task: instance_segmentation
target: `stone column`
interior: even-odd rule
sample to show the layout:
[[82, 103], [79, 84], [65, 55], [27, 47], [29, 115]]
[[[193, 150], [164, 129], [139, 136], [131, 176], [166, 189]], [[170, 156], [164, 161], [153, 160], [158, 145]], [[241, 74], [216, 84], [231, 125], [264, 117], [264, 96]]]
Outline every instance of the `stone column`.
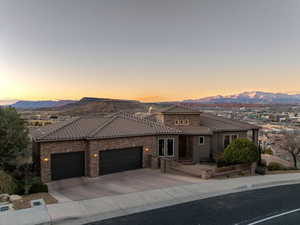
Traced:
[[97, 141], [91, 141], [89, 142], [88, 151], [88, 160], [87, 158], [88, 164], [88, 176], [91, 177], [95, 177], [99, 176], [99, 160], [100, 156], [99, 151], [97, 147]]
[[51, 158], [51, 154], [43, 148], [44, 146], [45, 145], [41, 144], [40, 151], [40, 159], [39, 157], [40, 163], [40, 171], [41, 181], [45, 183], [50, 182], [51, 180], [51, 161], [50, 163]]
[[259, 130], [257, 129], [253, 129], [252, 132], [253, 133], [252, 138], [253, 142], [257, 145], [255, 146], [258, 146], [258, 140]]

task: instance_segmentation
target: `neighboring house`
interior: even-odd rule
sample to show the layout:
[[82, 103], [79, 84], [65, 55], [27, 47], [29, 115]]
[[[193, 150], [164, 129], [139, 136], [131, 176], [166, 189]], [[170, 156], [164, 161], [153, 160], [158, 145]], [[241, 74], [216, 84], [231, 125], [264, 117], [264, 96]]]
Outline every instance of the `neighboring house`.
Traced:
[[222, 152], [231, 141], [237, 138], [247, 137], [248, 131], [251, 131], [253, 141], [257, 144], [259, 127], [242, 122], [222, 118], [179, 106], [173, 106], [163, 111], [158, 112], [146, 118], [142, 118], [125, 113], [118, 113], [103, 117], [80, 117], [67, 121], [54, 124], [34, 130], [31, 134], [33, 138], [33, 158], [42, 180], [46, 182], [67, 178], [85, 176], [94, 177], [105, 174], [146, 167], [159, 168], [160, 157], [167, 157], [179, 161], [189, 161], [195, 163], [214, 160], [218, 152]]

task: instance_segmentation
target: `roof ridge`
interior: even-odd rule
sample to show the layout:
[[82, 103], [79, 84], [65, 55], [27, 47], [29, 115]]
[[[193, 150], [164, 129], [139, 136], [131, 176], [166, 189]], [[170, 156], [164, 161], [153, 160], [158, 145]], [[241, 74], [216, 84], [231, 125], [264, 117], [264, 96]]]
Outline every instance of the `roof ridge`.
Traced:
[[162, 113], [167, 112], [168, 112], [173, 109], [177, 107], [188, 110], [194, 112], [199, 112], [200, 114], [200, 111], [193, 108], [192, 107], [179, 104], [174, 104], [171, 106], [166, 108], [166, 109], [161, 111]]
[[131, 119], [136, 121], [141, 122], [148, 125], [152, 127], [158, 127], [158, 126], [167, 128], [167, 129], [179, 131], [181, 130], [174, 128], [164, 125], [164, 124], [157, 121], [152, 121], [148, 119], [142, 117], [127, 113], [124, 112], [123, 115], [125, 118]]
[[39, 137], [37, 138], [40, 139], [44, 138], [66, 127], [81, 119], [81, 117], [76, 117], [72, 119], [67, 123], [62, 126], [55, 129], [46, 134]]
[[102, 124], [102, 125], [97, 128], [86, 135], [87, 138], [93, 137], [95, 135], [106, 126], [112, 122], [117, 116], [115, 115], [113, 116]]

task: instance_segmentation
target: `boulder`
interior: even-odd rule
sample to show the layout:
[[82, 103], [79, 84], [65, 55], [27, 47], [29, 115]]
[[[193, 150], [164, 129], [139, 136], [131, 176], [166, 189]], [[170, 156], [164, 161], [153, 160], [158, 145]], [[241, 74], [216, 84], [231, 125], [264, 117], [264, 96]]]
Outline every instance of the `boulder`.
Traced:
[[14, 201], [22, 199], [22, 197], [18, 195], [10, 195], [9, 199], [11, 202]]
[[0, 194], [0, 202], [7, 202], [9, 199], [9, 194]]

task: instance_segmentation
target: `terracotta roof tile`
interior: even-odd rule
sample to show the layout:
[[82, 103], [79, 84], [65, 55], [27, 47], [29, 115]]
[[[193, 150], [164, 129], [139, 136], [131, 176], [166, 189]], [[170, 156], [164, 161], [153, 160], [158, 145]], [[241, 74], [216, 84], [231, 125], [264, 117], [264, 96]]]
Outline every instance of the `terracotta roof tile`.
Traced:
[[75, 118], [69, 121], [54, 124], [31, 131], [31, 136], [37, 141], [48, 141], [65, 140], [88, 139], [93, 139], [108, 138], [128, 136], [143, 136], [147, 135], [170, 134], [177, 134], [182, 132], [180, 130], [168, 127], [159, 122], [155, 122], [128, 114], [124, 113], [119, 113], [113, 115], [109, 117], [105, 117]]
[[201, 124], [207, 127], [214, 131], [244, 131], [254, 129], [259, 129], [259, 127], [248, 123], [231, 119], [229, 119], [218, 116], [208, 113], [202, 113], [200, 117]]

